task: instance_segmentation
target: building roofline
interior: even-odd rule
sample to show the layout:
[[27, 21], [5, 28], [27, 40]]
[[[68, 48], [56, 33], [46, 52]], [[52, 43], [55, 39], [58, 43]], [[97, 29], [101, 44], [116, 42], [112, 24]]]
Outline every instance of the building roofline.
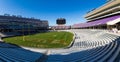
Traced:
[[111, 7], [112, 6], [120, 3], [120, 0], [114, 0], [110, 1], [103, 5], [94, 10], [90, 12], [84, 16], [86, 18], [93, 15], [106, 9], [107, 8]]

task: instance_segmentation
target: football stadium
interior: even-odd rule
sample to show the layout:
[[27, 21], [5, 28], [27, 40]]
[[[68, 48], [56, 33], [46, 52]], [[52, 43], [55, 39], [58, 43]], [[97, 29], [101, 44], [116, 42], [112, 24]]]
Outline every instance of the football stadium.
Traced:
[[66, 19], [64, 18], [58, 18], [56, 21], [57, 26], [49, 26], [49, 24], [48, 20], [43, 20], [31, 17], [32, 18], [23, 17], [19, 15], [20, 16], [6, 14], [2, 15], [0, 15], [0, 62], [120, 62], [120, 0], [109, 0], [108, 2], [101, 6], [87, 13], [84, 17], [87, 21], [88, 22], [74, 24], [72, 25], [65, 25], [66, 23]]

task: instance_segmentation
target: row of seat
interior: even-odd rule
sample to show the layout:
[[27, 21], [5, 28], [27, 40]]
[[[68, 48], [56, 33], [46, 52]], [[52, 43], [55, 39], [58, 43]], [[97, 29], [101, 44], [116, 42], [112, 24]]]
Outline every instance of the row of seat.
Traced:
[[[75, 35], [74, 41], [71, 47], [70, 48], [58, 49], [53, 49], [49, 50], [51, 54], [47, 55], [47, 59], [45, 59], [42, 61], [46, 60], [46, 62], [120, 62], [120, 37], [116, 35], [110, 34], [100, 30], [96, 30], [84, 29], [86, 30], [82, 29], [83, 30], [78, 29], [80, 30], [67, 30], [73, 32]], [[34, 62], [38, 60], [43, 60], [39, 58], [44, 58], [43, 54], [41, 53], [34, 52], [27, 50], [24, 49], [20, 47], [13, 45], [5, 43], [0, 43], [0, 62]]]
[[56, 50], [52, 50], [50, 55], [48, 57], [47, 62], [108, 62], [106, 61], [110, 62], [114, 62], [117, 59], [118, 62], [120, 59], [118, 59], [118, 58], [120, 54], [120, 47], [119, 43], [120, 41], [120, 37], [116, 35], [110, 34], [102, 31], [96, 30], [72, 30], [75, 34], [75, 39], [74, 43], [71, 48], [67, 49]]
[[5, 43], [0, 43], [0, 62], [34, 62], [42, 57], [44, 55], [41, 53], [35, 52], [27, 50], [17, 46]]

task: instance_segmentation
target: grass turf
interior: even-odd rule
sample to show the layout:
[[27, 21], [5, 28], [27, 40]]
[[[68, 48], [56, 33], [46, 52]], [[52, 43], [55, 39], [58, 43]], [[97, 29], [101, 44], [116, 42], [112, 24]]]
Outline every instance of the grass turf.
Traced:
[[40, 33], [32, 35], [20, 36], [5, 38], [3, 39], [5, 42], [15, 44], [22, 46], [30, 47], [41, 48], [58, 48], [67, 47], [71, 42], [73, 38], [73, 34], [69, 32], [47, 32], [45, 33]]

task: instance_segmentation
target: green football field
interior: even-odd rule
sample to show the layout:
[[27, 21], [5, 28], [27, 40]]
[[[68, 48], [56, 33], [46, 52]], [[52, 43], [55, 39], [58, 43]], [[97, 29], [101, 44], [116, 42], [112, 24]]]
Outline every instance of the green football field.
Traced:
[[60, 48], [67, 47], [71, 42], [73, 38], [73, 34], [69, 32], [47, 32], [45, 33], [39, 33], [31, 35], [21, 36], [14, 37], [4, 38], [3, 40], [7, 43], [18, 44], [16, 45], [29, 47], [42, 48]]

